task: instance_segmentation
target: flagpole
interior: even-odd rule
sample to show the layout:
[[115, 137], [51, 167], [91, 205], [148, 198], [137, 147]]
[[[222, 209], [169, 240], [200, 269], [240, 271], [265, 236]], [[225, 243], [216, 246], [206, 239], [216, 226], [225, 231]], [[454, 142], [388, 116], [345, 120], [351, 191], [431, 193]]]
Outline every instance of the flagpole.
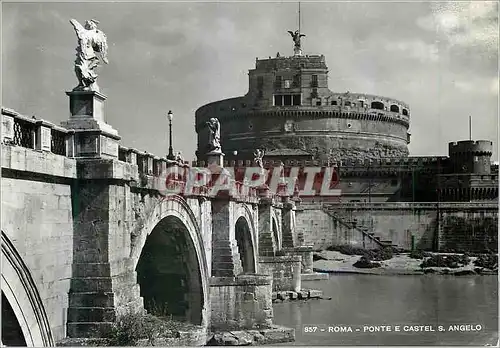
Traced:
[[469, 140], [472, 140], [471, 133], [471, 116], [469, 116]]

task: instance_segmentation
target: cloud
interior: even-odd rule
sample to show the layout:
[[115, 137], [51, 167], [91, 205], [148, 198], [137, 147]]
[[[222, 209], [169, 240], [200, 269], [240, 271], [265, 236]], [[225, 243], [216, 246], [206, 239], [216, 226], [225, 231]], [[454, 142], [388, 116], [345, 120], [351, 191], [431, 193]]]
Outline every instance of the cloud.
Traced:
[[385, 49], [390, 52], [398, 52], [403, 53], [407, 56], [418, 60], [424, 62], [437, 62], [439, 59], [439, 54], [437, 46], [434, 44], [429, 44], [424, 42], [420, 40], [414, 40], [410, 41], [390, 42], [385, 43]]
[[482, 47], [481, 48], [488, 51], [497, 51], [499, 31], [498, 26], [498, 2], [488, 1], [473, 1], [469, 2], [437, 2], [431, 4], [431, 14], [417, 19], [417, 25], [426, 30], [433, 31], [444, 36], [450, 45]]

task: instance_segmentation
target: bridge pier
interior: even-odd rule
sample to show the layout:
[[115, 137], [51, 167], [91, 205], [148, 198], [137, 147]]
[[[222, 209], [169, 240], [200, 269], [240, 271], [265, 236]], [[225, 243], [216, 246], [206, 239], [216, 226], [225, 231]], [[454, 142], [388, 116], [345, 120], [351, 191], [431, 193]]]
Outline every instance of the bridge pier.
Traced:
[[223, 331], [252, 329], [258, 327], [270, 327], [272, 324], [273, 311], [272, 306], [272, 278], [266, 275], [252, 274], [246, 274], [233, 277], [212, 277], [210, 281], [211, 321], [210, 327], [214, 331]]
[[235, 237], [235, 222], [233, 211], [235, 202], [228, 200], [216, 200], [212, 202], [212, 276], [219, 277], [234, 277], [242, 273], [243, 269], [237, 243]]
[[273, 216], [272, 212], [273, 208], [273, 200], [270, 198], [261, 198], [258, 210], [259, 212], [259, 229], [258, 234], [259, 238], [259, 256], [274, 256], [277, 251], [281, 249], [281, 245], [279, 243], [279, 236], [278, 232], [277, 221], [273, 220]]
[[282, 213], [282, 244], [283, 248], [292, 248], [298, 245], [298, 243], [295, 226], [295, 205], [293, 201], [288, 201], [283, 204]]
[[[121, 164], [114, 160], [78, 160], [78, 171], [85, 180], [78, 180], [72, 186], [73, 214], [74, 220], [73, 259], [72, 278], [70, 284], [67, 326], [67, 336], [71, 338], [102, 337], [108, 333], [116, 317], [122, 313], [143, 310], [143, 304], [132, 261], [129, 257], [129, 248], [123, 248], [123, 226], [126, 222], [126, 214], [120, 201], [129, 189], [115, 174], [113, 169]], [[105, 174], [111, 174], [107, 179]]]

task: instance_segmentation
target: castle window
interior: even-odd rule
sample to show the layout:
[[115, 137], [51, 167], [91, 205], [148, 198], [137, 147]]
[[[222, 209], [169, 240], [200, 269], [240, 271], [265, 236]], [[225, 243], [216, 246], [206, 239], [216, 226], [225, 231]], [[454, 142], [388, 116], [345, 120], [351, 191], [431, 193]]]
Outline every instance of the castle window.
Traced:
[[264, 91], [260, 90], [258, 92], [258, 98], [263, 98], [263, 92]]
[[276, 76], [275, 84], [275, 88], [279, 88], [278, 89], [282, 87], [282, 76]]
[[293, 95], [293, 105], [301, 105], [301, 95], [299, 94], [295, 95]]
[[364, 101], [362, 100], [358, 100], [359, 104], [360, 107], [364, 107]]
[[300, 75], [295, 75], [293, 78], [293, 87], [300, 87]]
[[317, 100], [316, 103], [317, 106], [321, 106], [322, 105], [321, 100]]
[[351, 106], [351, 102], [349, 101], [345, 101], [344, 104], [346, 106]]
[[257, 87], [258, 89], [262, 89], [263, 87], [264, 82], [263, 80], [263, 76], [258, 76], [257, 79]]
[[337, 101], [331, 101], [331, 105], [337, 105]]
[[291, 80], [285, 80], [284, 83], [284, 88], [288, 89], [289, 88], [291, 87]]
[[277, 106], [282, 106], [283, 104], [283, 99], [282, 95], [275, 95], [274, 98], [274, 105]]
[[317, 98], [318, 96], [317, 88], [313, 88], [311, 95], [311, 98]]
[[396, 112], [399, 113], [399, 107], [396, 105], [391, 105], [390, 107], [390, 111], [392, 112]]
[[290, 95], [284, 95], [283, 98], [283, 104], [286, 106], [291, 106], [292, 104], [292, 96]]
[[376, 101], [371, 103], [371, 108], [374, 109], [384, 110], [384, 104], [382, 102]]
[[402, 112], [403, 115], [408, 116], [408, 112], [407, 109], [403, 109]]
[[312, 75], [311, 87], [318, 87], [318, 75]]

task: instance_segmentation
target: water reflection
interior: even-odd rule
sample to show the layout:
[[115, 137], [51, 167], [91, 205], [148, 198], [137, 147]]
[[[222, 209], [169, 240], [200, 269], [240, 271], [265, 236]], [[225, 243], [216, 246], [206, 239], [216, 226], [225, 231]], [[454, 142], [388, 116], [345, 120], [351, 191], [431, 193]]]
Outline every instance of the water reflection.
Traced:
[[[304, 288], [314, 288], [322, 290], [326, 298], [331, 296], [332, 300], [313, 300], [305, 302], [287, 302], [274, 305], [275, 323], [296, 328], [296, 345], [476, 345], [495, 344], [498, 339], [498, 281], [496, 276], [455, 277], [451, 276], [404, 276], [332, 275], [328, 281], [314, 282], [304, 282]], [[430, 326], [433, 331], [421, 332], [363, 332], [363, 326], [389, 325], [393, 330], [395, 326], [415, 325]], [[326, 332], [304, 333], [304, 327], [315, 325], [352, 327], [353, 332]], [[481, 331], [457, 332], [448, 330], [449, 326], [455, 324], [481, 325]], [[444, 331], [437, 330], [439, 325], [443, 326]]]

